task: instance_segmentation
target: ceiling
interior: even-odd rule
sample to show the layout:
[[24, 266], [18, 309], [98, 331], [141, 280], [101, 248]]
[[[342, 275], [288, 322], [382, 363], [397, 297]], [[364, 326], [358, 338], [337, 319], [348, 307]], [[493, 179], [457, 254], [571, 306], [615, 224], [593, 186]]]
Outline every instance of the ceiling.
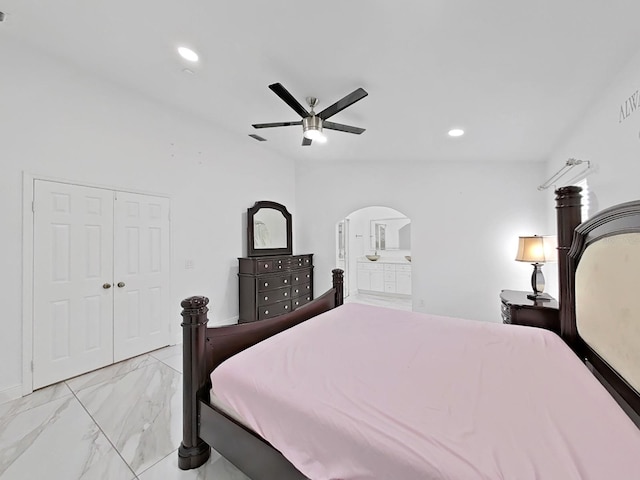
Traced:
[[[297, 160], [330, 161], [509, 161], [546, 159], [630, 58], [640, 50], [640, 3], [636, 0], [492, 0], [370, 1], [354, 0], [308, 2], [279, 0], [126, 0], [95, 1], [77, 0], [1, 0], [0, 9], [7, 15], [0, 32], [26, 47], [39, 49], [154, 99], [197, 114], [247, 142], [257, 142], [247, 135], [256, 132], [269, 140], [258, 145]], [[320, 98], [319, 111], [361, 86], [370, 94], [330, 120], [368, 129], [361, 136], [328, 130], [326, 144], [301, 147], [302, 127], [253, 130], [252, 123], [300, 120], [298, 116], [267, 87], [279, 81], [304, 105], [306, 95]], [[201, 61], [195, 67], [176, 55], [176, 47], [186, 45], [200, 53]], [[456, 126], [468, 132], [461, 138], [448, 138], [447, 131]]]

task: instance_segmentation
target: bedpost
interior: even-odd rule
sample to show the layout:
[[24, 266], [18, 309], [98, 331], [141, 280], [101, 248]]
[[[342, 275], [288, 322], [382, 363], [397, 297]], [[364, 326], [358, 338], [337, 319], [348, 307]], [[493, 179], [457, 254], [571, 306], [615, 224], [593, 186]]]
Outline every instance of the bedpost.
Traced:
[[581, 187], [567, 186], [556, 190], [557, 228], [558, 260], [559, 292], [560, 316], [560, 326], [561, 336], [570, 347], [575, 348], [575, 341], [577, 337], [576, 324], [572, 320], [574, 305], [573, 293], [570, 289], [569, 274], [569, 258], [568, 254], [573, 240], [574, 230], [581, 222]]
[[180, 324], [183, 328], [183, 440], [178, 450], [179, 459], [178, 464], [180, 469], [185, 470], [199, 467], [207, 461], [210, 455], [210, 446], [199, 438], [199, 398], [198, 394], [205, 380], [206, 372], [203, 371], [204, 362], [207, 316], [209, 299], [202, 296], [194, 296], [181, 301], [183, 322]]
[[343, 276], [344, 272], [342, 269], [333, 269], [332, 272], [333, 276], [332, 277], [333, 288], [336, 290], [335, 295], [335, 305], [338, 306], [342, 305], [344, 300]]

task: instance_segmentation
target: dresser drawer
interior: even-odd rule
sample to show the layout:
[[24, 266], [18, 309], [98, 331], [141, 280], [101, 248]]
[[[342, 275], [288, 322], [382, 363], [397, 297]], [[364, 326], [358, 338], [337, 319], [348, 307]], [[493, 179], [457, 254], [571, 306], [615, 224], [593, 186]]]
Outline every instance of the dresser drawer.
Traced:
[[295, 272], [291, 274], [291, 283], [292, 285], [296, 285], [304, 283], [307, 283], [311, 281], [311, 271], [310, 269], [308, 270], [303, 270], [299, 272]]
[[292, 297], [291, 291], [291, 287], [285, 287], [276, 289], [264, 291], [259, 293], [258, 301], [258, 305], [264, 306], [280, 301], [284, 300], [288, 300]]
[[273, 270], [276, 271], [289, 270], [290, 264], [290, 263], [289, 259], [276, 259], [278, 260], [273, 260]]
[[312, 265], [311, 256], [307, 255], [301, 255], [299, 256], [294, 256], [291, 258], [291, 262], [293, 267], [307, 267]]
[[273, 261], [271, 260], [259, 260], [256, 264], [256, 268], [257, 272], [261, 274], [266, 273], [270, 273], [274, 271]]
[[292, 306], [294, 310], [299, 307], [305, 304], [310, 302], [312, 298], [310, 294], [308, 294], [303, 296], [295, 298], [292, 299]]
[[258, 320], [261, 320], [274, 317], [280, 315], [287, 313], [292, 309], [291, 305], [291, 301], [284, 301], [273, 304], [264, 306], [258, 306]]
[[282, 287], [291, 285], [291, 276], [292, 275], [288, 274], [273, 276], [257, 278], [258, 286], [258, 292], [266, 291], [271, 290]]
[[291, 289], [291, 296], [294, 298], [300, 296], [305, 296], [310, 294], [311, 292], [311, 286], [309, 282], [305, 284], [293, 285]]

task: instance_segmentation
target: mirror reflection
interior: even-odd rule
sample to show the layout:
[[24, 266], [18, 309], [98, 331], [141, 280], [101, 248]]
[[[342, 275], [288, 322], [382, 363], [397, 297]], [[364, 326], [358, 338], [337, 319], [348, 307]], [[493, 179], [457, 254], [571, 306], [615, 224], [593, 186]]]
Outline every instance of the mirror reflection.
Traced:
[[255, 213], [253, 221], [254, 229], [254, 248], [287, 248], [287, 222], [283, 213], [278, 210], [270, 208], [262, 208]]
[[394, 250], [411, 250], [411, 244], [410, 240], [411, 236], [411, 220], [406, 217], [401, 217], [397, 218], [388, 218], [372, 219], [370, 222], [370, 228], [371, 248], [377, 251]]

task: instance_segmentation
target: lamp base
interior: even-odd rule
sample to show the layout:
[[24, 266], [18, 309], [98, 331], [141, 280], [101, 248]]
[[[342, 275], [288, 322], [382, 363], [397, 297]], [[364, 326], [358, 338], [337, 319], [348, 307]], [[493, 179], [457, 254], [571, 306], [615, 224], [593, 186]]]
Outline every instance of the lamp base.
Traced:
[[536, 301], [540, 301], [544, 302], [545, 301], [549, 301], [552, 299], [550, 295], [545, 293], [529, 293], [531, 294], [527, 294], [527, 298]]

